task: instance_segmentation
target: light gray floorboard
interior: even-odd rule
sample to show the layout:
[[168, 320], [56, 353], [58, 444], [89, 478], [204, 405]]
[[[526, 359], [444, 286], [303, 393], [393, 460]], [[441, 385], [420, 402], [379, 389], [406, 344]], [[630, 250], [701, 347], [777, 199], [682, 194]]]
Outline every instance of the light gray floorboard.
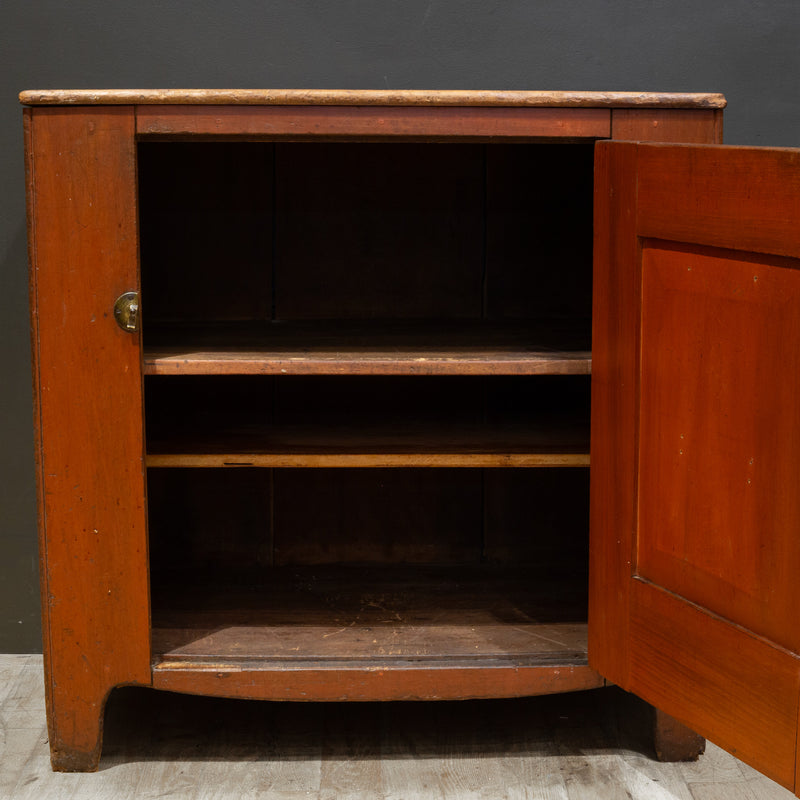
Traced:
[[646, 743], [623, 728], [624, 707], [612, 690], [522, 700], [431, 704], [274, 704], [179, 696], [130, 688], [113, 693], [108, 705], [103, 755], [99, 773], [67, 775], [50, 772], [45, 720], [41, 656], [0, 656], [0, 800], [152, 800], [171, 797], [192, 800], [310, 800], [669, 800], [790, 800], [792, 795], [712, 744], [695, 764], [659, 764], [646, 753]]

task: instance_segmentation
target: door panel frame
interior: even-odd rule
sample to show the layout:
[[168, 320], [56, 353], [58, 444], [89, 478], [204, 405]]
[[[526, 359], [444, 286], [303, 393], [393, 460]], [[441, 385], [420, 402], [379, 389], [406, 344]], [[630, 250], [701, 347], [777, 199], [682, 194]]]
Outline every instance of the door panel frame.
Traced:
[[[790, 789], [794, 785], [797, 713], [800, 696], [800, 673], [796, 656], [787, 651], [653, 584], [638, 578], [632, 581], [631, 614], [631, 662], [629, 691], [690, 726], [694, 730]], [[731, 686], [736, 694], [737, 703], [730, 703]]]

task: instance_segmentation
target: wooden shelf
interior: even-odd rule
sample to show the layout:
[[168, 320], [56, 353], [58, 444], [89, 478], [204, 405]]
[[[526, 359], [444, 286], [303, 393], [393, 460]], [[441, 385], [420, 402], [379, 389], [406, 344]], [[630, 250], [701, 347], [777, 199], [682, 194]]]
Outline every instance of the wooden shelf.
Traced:
[[266, 427], [246, 426], [217, 432], [201, 431], [174, 432], [162, 439], [148, 438], [147, 467], [501, 467], [576, 467], [589, 465], [588, 424], [570, 420], [537, 420], [535, 424], [472, 425], [431, 423], [400, 423], [380, 426], [313, 424]]
[[356, 374], [389, 375], [491, 375], [590, 374], [591, 366], [589, 323], [578, 325], [573, 321], [499, 322], [484, 321], [444, 323], [419, 321], [383, 322], [278, 322], [258, 324], [165, 325], [145, 333], [144, 372], [148, 375], [274, 374], [311, 375]]
[[396, 681], [390, 679], [367, 691], [386, 698], [397, 692], [409, 694], [408, 677], [397, 677], [401, 673], [431, 671], [425, 690], [447, 695], [446, 674], [435, 677], [436, 671], [470, 670], [524, 672], [528, 694], [546, 689], [560, 668], [568, 682], [597, 684], [597, 675], [588, 669], [586, 635], [586, 576], [539, 581], [527, 570], [492, 567], [331, 567], [275, 568], [260, 583], [225, 585], [193, 579], [191, 587], [174, 578], [154, 580], [153, 615], [152, 645], [156, 672], [173, 674], [160, 680], [174, 682], [180, 674], [207, 672], [228, 676], [282, 672], [284, 693], [311, 680], [310, 675], [328, 672], [323, 691], [343, 692], [340, 673], [350, 673], [350, 691], [354, 691], [354, 674], [395, 673]]

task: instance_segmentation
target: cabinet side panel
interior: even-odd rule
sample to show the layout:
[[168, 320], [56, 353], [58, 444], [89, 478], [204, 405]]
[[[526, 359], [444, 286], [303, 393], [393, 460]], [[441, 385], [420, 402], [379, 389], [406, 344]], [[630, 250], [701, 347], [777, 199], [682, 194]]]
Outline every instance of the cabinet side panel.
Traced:
[[[33, 109], [25, 108], [23, 112], [25, 159], [26, 205], [28, 245], [31, 352], [32, 362], [32, 382], [35, 472], [36, 485], [38, 542], [40, 557], [40, 601], [43, 612], [47, 605], [48, 589], [44, 558], [46, 551], [44, 533], [44, 480], [42, 470], [40, 387], [38, 350], [39, 346], [36, 270], [36, 231], [34, 221], [34, 196]], [[48, 615], [42, 612], [42, 639], [45, 675], [50, 676], [50, 636]], [[51, 683], [49, 679], [45, 681], [45, 691], [49, 733], [53, 736], [51, 713]]]
[[125, 333], [114, 323], [113, 302], [119, 294], [138, 287], [134, 121], [132, 108], [43, 109], [33, 112], [29, 146], [32, 175], [30, 208], [35, 371], [38, 377], [38, 438], [41, 504], [43, 609], [48, 671], [50, 732], [54, 763], [61, 768], [87, 768], [99, 752], [99, 729], [105, 697], [113, 686], [125, 683], [150, 683], [149, 616], [143, 453], [140, 335]]
[[612, 149], [599, 142], [595, 150], [595, 215], [591, 448], [589, 659], [593, 668], [625, 689], [628, 681], [629, 615], [631, 562], [635, 521], [636, 431], [638, 384], [639, 301], [638, 246], [634, 227], [635, 223], [637, 146], [622, 144]]
[[612, 138], [616, 140], [626, 140], [705, 144], [722, 144], [723, 112], [719, 110], [634, 109], [613, 109], [612, 114]]

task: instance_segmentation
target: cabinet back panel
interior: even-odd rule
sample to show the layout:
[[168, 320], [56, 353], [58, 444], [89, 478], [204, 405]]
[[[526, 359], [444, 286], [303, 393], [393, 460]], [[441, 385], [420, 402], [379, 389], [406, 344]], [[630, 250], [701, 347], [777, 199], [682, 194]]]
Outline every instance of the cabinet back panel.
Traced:
[[495, 422], [533, 422], [541, 416], [575, 419], [576, 423], [588, 418], [590, 385], [589, 377], [584, 375], [540, 376], [245, 376], [236, 375], [205, 376], [186, 375], [182, 376], [146, 376], [145, 383], [147, 429], [173, 429], [189, 425], [197, 436], [207, 432], [207, 426], [282, 423], [358, 424], [384, 422], [388, 425], [405, 420], [423, 419], [432, 423], [459, 420], [469, 423], [484, 420]]
[[519, 319], [543, 317], [589, 318], [591, 309], [592, 143], [542, 144], [142, 142], [138, 150], [141, 209], [142, 301], [146, 337], [147, 323], [327, 319]]
[[275, 470], [274, 543], [276, 564], [314, 564], [348, 562], [396, 563], [474, 563], [480, 559], [482, 491], [480, 470], [429, 470], [397, 469], [387, 470], [334, 469], [330, 470]]
[[143, 315], [146, 320], [191, 322], [270, 319], [272, 308], [272, 270], [273, 201], [272, 190], [273, 145], [250, 143], [217, 143], [213, 145], [190, 143], [140, 143], [138, 150]]
[[589, 470], [584, 468], [527, 470], [488, 469], [484, 471], [484, 558], [489, 562], [509, 564], [522, 563], [538, 568], [536, 574], [569, 570], [571, 574], [588, 576], [589, 488]]
[[592, 300], [593, 144], [519, 145], [487, 146], [486, 287], [485, 315], [489, 318], [590, 317]]
[[169, 469], [148, 471], [148, 498], [149, 538], [151, 573], [174, 570], [211, 569], [232, 570], [267, 566], [272, 562], [271, 523], [271, 470], [212, 470]]
[[[427, 466], [426, 456], [485, 453], [498, 456], [493, 466], [503, 466], [503, 457], [589, 454], [589, 376], [188, 376], [147, 376], [145, 383], [148, 463], [152, 466], [201, 466], [199, 461], [182, 462], [183, 455], [203, 455], [202, 467], [253, 464], [254, 454], [304, 453], [331, 456], [365, 456], [369, 454], [414, 454], [423, 462], [406, 466]], [[388, 466], [361, 462], [358, 466]], [[218, 454], [219, 464], [207, 459]], [[468, 466], [463, 461], [449, 466]], [[260, 462], [259, 466], [282, 466]]]
[[480, 318], [482, 307], [484, 171], [484, 149], [478, 145], [365, 144], [276, 144], [276, 316], [280, 319], [383, 318]]
[[154, 574], [197, 569], [241, 575], [243, 580], [270, 566], [351, 563], [396, 564], [477, 564], [483, 562], [537, 566], [537, 574], [585, 573], [587, 556], [586, 530], [588, 470], [582, 469], [435, 469], [276, 469], [153, 469], [148, 473], [148, 495], [151, 567]]

